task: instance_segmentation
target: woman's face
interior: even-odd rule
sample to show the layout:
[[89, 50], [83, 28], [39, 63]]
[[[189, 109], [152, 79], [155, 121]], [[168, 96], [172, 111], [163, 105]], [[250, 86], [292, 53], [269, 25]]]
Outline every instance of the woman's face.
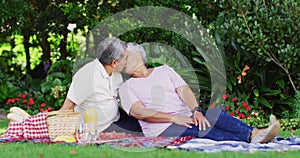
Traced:
[[139, 66], [143, 66], [144, 64], [141, 57], [140, 53], [134, 53], [128, 52], [128, 56], [127, 58], [125, 72], [128, 74], [132, 74]]

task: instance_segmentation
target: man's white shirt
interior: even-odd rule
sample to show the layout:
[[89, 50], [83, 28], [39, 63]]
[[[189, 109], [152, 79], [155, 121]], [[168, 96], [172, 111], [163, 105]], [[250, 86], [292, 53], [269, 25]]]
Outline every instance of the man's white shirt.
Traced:
[[107, 74], [103, 66], [98, 59], [96, 59], [89, 63], [88, 63], [78, 70], [73, 77], [67, 96], [67, 98], [76, 103], [75, 110], [81, 113], [81, 119], [83, 122], [83, 114], [86, 108], [91, 107], [96, 108], [98, 115], [98, 125], [97, 132], [100, 132], [104, 130], [109, 127], [111, 123], [118, 120], [120, 116], [119, 117], [118, 105], [116, 99], [117, 95], [117, 90], [123, 82], [122, 75], [117, 72], [113, 72], [111, 76]]

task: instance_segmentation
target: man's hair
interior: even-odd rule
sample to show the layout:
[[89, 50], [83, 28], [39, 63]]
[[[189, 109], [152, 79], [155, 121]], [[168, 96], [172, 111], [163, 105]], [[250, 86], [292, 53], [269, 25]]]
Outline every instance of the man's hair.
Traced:
[[146, 53], [143, 47], [140, 45], [136, 43], [129, 42], [128, 44], [127, 42], [127, 46], [126, 50], [128, 50], [130, 52], [135, 54], [140, 52], [142, 56], [142, 59], [143, 61], [145, 65], [147, 61], [146, 58]]
[[117, 60], [121, 59], [124, 55], [124, 51], [126, 47], [126, 43], [122, 41], [119, 39], [112, 37], [108, 38], [107, 38], [100, 42], [97, 47], [97, 57], [101, 64], [106, 65], [108, 65], [112, 63], [112, 61], [116, 59]]

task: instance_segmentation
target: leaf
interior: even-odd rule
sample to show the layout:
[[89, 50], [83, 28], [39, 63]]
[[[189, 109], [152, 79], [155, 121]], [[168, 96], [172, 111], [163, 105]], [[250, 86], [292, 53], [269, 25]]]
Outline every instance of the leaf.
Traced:
[[232, 84], [229, 82], [227, 82], [227, 88], [230, 90], [228, 91], [232, 91]]
[[272, 109], [272, 106], [265, 98], [261, 97], [259, 99], [258, 97], [258, 102], [271, 109]]
[[256, 97], [259, 97], [259, 93], [258, 89], [254, 89], [253, 92]]
[[52, 87], [52, 84], [48, 82], [44, 82], [43, 84], [42, 82], [41, 89], [42, 93], [46, 93], [50, 91]]
[[279, 80], [278, 82], [277, 80], [277, 84], [278, 84], [280, 88], [284, 89], [284, 81], [283, 80]]

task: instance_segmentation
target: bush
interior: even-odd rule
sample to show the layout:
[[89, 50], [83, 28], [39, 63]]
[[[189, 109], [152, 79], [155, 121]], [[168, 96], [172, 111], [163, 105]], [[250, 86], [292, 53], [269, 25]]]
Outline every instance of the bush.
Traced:
[[[258, 128], [267, 128], [269, 125], [269, 120], [264, 118], [265, 117], [253, 117], [251, 118], [241, 119], [241, 121], [253, 127]], [[281, 130], [287, 131], [285, 130], [292, 131], [300, 128], [300, 119], [279, 119], [279, 121], [281, 125]]]
[[[239, 97], [250, 95], [249, 99], [249, 103], [255, 106], [260, 106], [268, 113], [278, 114], [279, 117], [293, 117], [295, 116], [282, 113], [285, 111], [292, 111], [296, 108], [293, 103], [294, 93], [300, 82], [297, 74], [299, 74], [299, 61], [296, 59], [300, 56], [299, 45], [299, 22], [300, 18], [296, 16], [300, 11], [299, 7], [300, 2], [292, 0], [286, 1], [257, 1], [251, 0], [249, 1], [241, 1], [237, 2], [231, 1], [220, 1], [214, 4], [224, 9], [219, 15], [217, 19], [214, 23], [214, 27], [216, 32], [216, 40], [221, 52], [222, 50], [226, 58], [226, 63], [228, 83], [228, 93]], [[244, 64], [251, 68], [246, 76], [242, 76]], [[241, 83], [237, 82], [241, 79]]]

